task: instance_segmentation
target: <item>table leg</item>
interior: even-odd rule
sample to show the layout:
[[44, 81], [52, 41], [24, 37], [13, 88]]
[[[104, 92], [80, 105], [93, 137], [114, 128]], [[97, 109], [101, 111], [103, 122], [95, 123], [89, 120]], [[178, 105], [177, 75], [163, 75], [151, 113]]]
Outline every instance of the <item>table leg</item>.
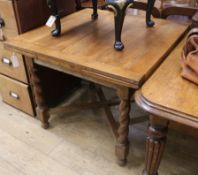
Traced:
[[120, 101], [119, 112], [119, 121], [118, 134], [117, 141], [115, 149], [115, 152], [118, 159], [118, 164], [122, 166], [125, 165], [126, 161], [127, 161], [127, 157], [129, 150], [129, 144], [128, 137], [129, 131], [130, 115], [129, 117], [130, 109], [130, 99], [132, 94], [130, 89], [126, 88], [127, 89], [119, 89], [118, 92], [118, 96], [120, 97], [121, 103]]
[[31, 84], [33, 91], [36, 104], [37, 105], [36, 110], [37, 115], [39, 119], [42, 123], [42, 127], [45, 129], [47, 129], [49, 126], [49, 121], [48, 123], [49, 116], [48, 109], [45, 103], [45, 101], [43, 95], [43, 91], [41, 86], [41, 82], [39, 78], [37, 66], [34, 64], [33, 63], [31, 69], [30, 67], [30, 72]]
[[155, 116], [150, 116], [150, 124], [148, 130], [148, 135], [146, 143], [146, 157], [145, 159], [146, 163], [146, 167], [143, 173], [143, 175], [158, 175], [158, 170], [161, 160], [165, 147], [166, 142], [166, 138], [168, 130], [168, 121]]
[[55, 0], [47, 0], [47, 4], [50, 10], [52, 15], [56, 17], [55, 24], [55, 28], [52, 32], [52, 36], [59, 36], [61, 33], [61, 28], [60, 17], [58, 13], [57, 6]]
[[93, 19], [97, 19], [98, 18], [97, 7], [98, 0], [92, 0], [93, 8], [92, 20]]

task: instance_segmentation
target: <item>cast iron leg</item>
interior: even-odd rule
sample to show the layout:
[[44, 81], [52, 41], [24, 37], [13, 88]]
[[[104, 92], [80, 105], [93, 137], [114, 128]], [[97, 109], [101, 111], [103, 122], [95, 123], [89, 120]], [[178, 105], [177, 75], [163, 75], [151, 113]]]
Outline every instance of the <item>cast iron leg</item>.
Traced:
[[112, 8], [115, 13], [115, 41], [114, 48], [117, 50], [122, 50], [124, 47], [123, 42], [122, 44], [121, 37], [122, 29], [123, 25], [126, 12], [127, 6], [128, 8], [131, 4], [132, 6], [133, 0], [116, 0], [118, 1], [112, 0], [106, 0], [107, 4], [109, 8]]
[[129, 114], [130, 110], [130, 98], [132, 93], [131, 93], [129, 89], [125, 88], [127, 89], [122, 89], [118, 90], [118, 94], [121, 100], [119, 108], [119, 125], [118, 132], [117, 143], [115, 148], [115, 152], [118, 159], [118, 164], [122, 166], [126, 164], [128, 152], [129, 152], [129, 143], [128, 139], [129, 129], [130, 118]]
[[155, 0], [148, 0], [146, 14], [146, 25], [149, 27], [153, 27], [155, 23], [151, 20], [152, 11], [154, 6]]
[[97, 4], [98, 0], [92, 0], [93, 8], [92, 20], [93, 19], [97, 19], [98, 17], [97, 8]]
[[35, 101], [37, 106], [36, 108], [36, 112], [39, 119], [42, 123], [42, 127], [45, 129], [47, 129], [49, 126], [49, 121], [48, 123], [49, 116], [48, 109], [45, 103], [44, 96], [43, 98], [43, 93], [40, 80], [39, 78], [37, 66], [34, 64], [33, 63], [31, 69], [30, 67], [31, 84], [34, 94]]
[[114, 17], [115, 19], [115, 41], [114, 48], [117, 50], [122, 50], [124, 47], [123, 42], [122, 44], [121, 37], [122, 29], [124, 21], [125, 16], [125, 12], [119, 10], [120, 12]]
[[146, 160], [145, 158], [146, 163], [146, 167], [143, 173], [143, 175], [158, 175], [158, 170], [163, 153], [165, 148], [167, 132], [168, 130], [168, 121], [155, 116], [150, 116], [150, 124], [148, 130], [148, 135], [146, 143]]
[[59, 36], [61, 33], [61, 29], [60, 16], [59, 16], [56, 4], [56, 0], [47, 0], [47, 4], [50, 10], [52, 15], [56, 17], [55, 26], [55, 30], [52, 31], [52, 36]]

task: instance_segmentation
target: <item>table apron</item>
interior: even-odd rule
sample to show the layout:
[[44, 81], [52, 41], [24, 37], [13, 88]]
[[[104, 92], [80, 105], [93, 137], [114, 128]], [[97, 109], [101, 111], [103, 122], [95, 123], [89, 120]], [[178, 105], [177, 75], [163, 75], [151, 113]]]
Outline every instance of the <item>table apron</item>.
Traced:
[[61, 63], [55, 62], [57, 63], [53, 63], [41, 60], [42, 59], [33, 59], [34, 63], [41, 66], [47, 67], [51, 69], [55, 70], [68, 74], [84, 79], [89, 80], [96, 83], [112, 88], [116, 89], [120, 89], [124, 87], [126, 88], [130, 88], [135, 90], [138, 89], [138, 85], [137, 85], [120, 80], [109, 77], [89, 70], [83, 69], [77, 69], [71, 66], [66, 65], [61, 65]]

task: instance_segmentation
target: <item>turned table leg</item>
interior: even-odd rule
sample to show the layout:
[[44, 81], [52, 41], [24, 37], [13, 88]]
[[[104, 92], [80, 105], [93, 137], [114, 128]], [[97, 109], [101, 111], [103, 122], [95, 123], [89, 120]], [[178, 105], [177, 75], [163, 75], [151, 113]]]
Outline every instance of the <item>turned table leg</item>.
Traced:
[[47, 0], [47, 4], [50, 10], [52, 15], [55, 17], [56, 17], [55, 24], [55, 28], [52, 32], [52, 36], [59, 36], [61, 34], [61, 30], [60, 15], [59, 17], [57, 6], [55, 0]]
[[115, 152], [118, 159], [118, 164], [124, 166], [127, 160], [127, 156], [129, 151], [129, 144], [128, 137], [129, 131], [130, 115], [129, 117], [130, 109], [130, 99], [132, 94], [130, 90], [131, 89], [125, 88], [127, 89], [119, 89], [118, 92], [118, 96], [120, 97], [121, 103], [120, 101], [119, 112], [119, 121], [118, 134], [117, 141], [115, 149]]
[[146, 159], [145, 157], [146, 164], [145, 171], [144, 169], [143, 175], [158, 175], [158, 170], [161, 160], [165, 147], [166, 142], [166, 138], [168, 130], [168, 121], [155, 116], [150, 116], [150, 124], [148, 130], [148, 135], [146, 143]]
[[30, 80], [33, 91], [36, 104], [36, 112], [39, 119], [42, 123], [42, 127], [45, 129], [47, 129], [49, 126], [49, 121], [48, 123], [49, 117], [48, 109], [45, 103], [45, 101], [43, 95], [43, 91], [41, 85], [41, 84], [38, 73], [38, 69], [36, 65], [34, 64], [32, 64], [32, 67], [28, 70], [30, 71], [29, 76], [30, 74]]

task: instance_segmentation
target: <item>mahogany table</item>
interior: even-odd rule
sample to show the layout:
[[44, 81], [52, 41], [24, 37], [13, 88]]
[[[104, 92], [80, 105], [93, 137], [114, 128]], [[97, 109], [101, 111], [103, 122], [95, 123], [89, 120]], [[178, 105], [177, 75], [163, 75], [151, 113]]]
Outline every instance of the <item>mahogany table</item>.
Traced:
[[157, 175], [159, 166], [165, 147], [169, 121], [174, 121], [194, 128], [198, 129], [198, 86], [184, 79], [180, 76], [181, 72], [180, 59], [181, 52], [184, 45], [185, 39], [177, 47], [167, 58], [157, 70], [151, 77], [136, 94], [136, 102], [144, 109], [150, 113], [150, 124], [148, 130], [148, 135], [146, 143], [146, 165], [143, 175]]
[[[28, 65], [28, 71], [30, 75], [30, 80], [32, 85], [37, 106], [37, 115], [41, 121], [44, 128], [49, 126], [48, 120], [54, 109], [49, 109], [46, 105], [43, 95], [40, 78], [39, 80], [37, 67], [40, 65], [67, 73], [85, 79], [98, 84], [107, 86], [116, 89], [120, 98], [119, 117], [119, 125], [113, 124], [113, 131], [117, 141], [116, 146], [116, 154], [120, 163], [126, 162], [129, 146], [128, 138], [129, 126], [130, 99], [133, 92], [141, 86], [181, 39], [187, 29], [187, 27], [167, 21], [156, 19], [156, 25], [153, 29], [145, 27], [144, 18], [136, 16], [126, 16], [123, 37], [126, 43], [126, 48], [120, 52], [115, 51], [110, 44], [114, 39], [114, 28], [112, 18], [112, 13], [108, 11], [100, 11], [101, 20], [92, 21], [90, 18], [91, 9], [85, 9], [70, 15], [62, 19], [62, 37], [56, 38], [49, 36], [50, 29], [44, 26], [15, 38], [5, 43], [5, 47], [15, 52], [18, 52], [26, 56], [26, 61]], [[115, 123], [111, 118], [111, 123]], [[132, 26], [136, 23], [135, 27]]]

